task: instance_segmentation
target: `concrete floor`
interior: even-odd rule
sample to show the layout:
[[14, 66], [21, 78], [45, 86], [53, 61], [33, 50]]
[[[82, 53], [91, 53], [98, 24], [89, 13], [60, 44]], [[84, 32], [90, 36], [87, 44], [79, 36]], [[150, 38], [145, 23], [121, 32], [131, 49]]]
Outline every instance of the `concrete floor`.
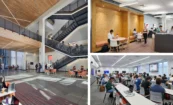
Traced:
[[109, 94], [108, 93], [104, 103], [103, 102], [104, 97], [105, 93], [106, 92], [99, 92], [99, 90], [98, 86], [96, 82], [94, 82], [91, 86], [91, 105], [111, 105], [114, 103], [111, 103], [111, 98], [109, 98]]
[[74, 78], [66, 77], [66, 73], [64, 72], [58, 73], [55, 75], [48, 75], [50, 76], [41, 73], [39, 74], [38, 74], [33, 71], [28, 72], [24, 71], [8, 71], [8, 70], [0, 74], [6, 75], [5, 76], [6, 81], [14, 82], [16, 85], [16, 96], [20, 101], [23, 105], [87, 105], [87, 81], [86, 79]]

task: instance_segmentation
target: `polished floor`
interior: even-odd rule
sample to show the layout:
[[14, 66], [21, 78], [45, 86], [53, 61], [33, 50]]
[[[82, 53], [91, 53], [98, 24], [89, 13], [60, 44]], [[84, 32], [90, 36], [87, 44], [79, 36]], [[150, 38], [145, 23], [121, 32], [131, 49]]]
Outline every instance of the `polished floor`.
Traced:
[[104, 97], [105, 93], [106, 92], [99, 92], [99, 88], [96, 82], [94, 82], [91, 86], [91, 105], [111, 105], [114, 103], [111, 103], [111, 98], [109, 98], [109, 94], [108, 93], [104, 103], [103, 102]]
[[48, 75], [50, 76], [41, 73], [39, 74], [38, 74], [33, 71], [28, 72], [22, 71], [7, 71], [0, 74], [6, 75], [5, 76], [6, 81], [13, 82], [16, 84], [16, 96], [20, 101], [23, 105], [87, 105], [87, 81], [86, 79], [74, 78], [66, 77], [66, 73], [58, 73], [55, 75]]
[[[144, 44], [144, 41], [140, 42], [133, 42], [127, 45], [129, 46], [124, 50], [122, 50], [119, 52], [117, 53], [124, 53], [128, 52], [133, 53], [153, 53], [154, 51], [153, 43], [154, 45], [153, 40], [152, 38], [148, 38], [147, 40], [147, 44]], [[113, 51], [108, 52], [111, 53], [116, 53], [118, 52]]]

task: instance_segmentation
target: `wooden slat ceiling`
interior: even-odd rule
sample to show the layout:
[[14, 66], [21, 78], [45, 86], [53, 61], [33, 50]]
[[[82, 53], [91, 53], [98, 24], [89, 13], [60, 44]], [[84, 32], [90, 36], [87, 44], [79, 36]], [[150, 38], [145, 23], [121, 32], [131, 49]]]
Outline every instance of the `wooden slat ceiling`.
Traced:
[[[27, 26], [35, 20], [40, 16], [54, 5], [60, 1], [61, 0], [0, 0], [0, 16], [4, 18], [12, 21], [17, 24], [16, 20], [13, 18], [12, 13], [16, 19], [21, 26], [25, 27]], [[9, 11], [10, 9], [11, 13]], [[25, 20], [27, 21], [24, 21]]]
[[[24, 52], [35, 53], [39, 53], [39, 48], [34, 46], [33, 46], [23, 43], [12, 40], [2, 37], [0, 37], [0, 49], [4, 49], [16, 51]], [[53, 50], [47, 47], [45, 48], [45, 52], [52, 52]]]

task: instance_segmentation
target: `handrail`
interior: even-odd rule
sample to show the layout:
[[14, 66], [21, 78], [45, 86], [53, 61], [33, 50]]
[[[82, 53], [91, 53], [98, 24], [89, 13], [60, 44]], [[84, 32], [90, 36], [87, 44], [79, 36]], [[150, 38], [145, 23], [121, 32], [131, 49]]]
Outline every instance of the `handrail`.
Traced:
[[59, 11], [58, 12], [58, 13], [65, 12], [70, 12], [74, 11], [79, 8], [85, 6], [83, 5], [87, 5], [88, 4], [88, 0], [76, 0], [76, 2], [70, 4], [65, 7]]
[[[71, 56], [80, 55], [87, 55], [87, 49], [84, 49], [88, 46], [80, 46], [82, 47], [76, 46], [68, 46], [57, 41], [48, 39], [49, 38], [45, 38], [45, 43], [46, 45], [51, 47], [62, 52], [67, 54]], [[38, 41], [42, 42], [42, 36], [39, 35], [20, 26], [14, 23], [3, 18], [0, 18], [0, 27], [4, 27], [2, 28], [10, 30], [13, 32], [15, 32], [19, 34], [20, 35], [22, 35], [33, 39]]]
[[20, 35], [26, 36], [35, 40], [40, 41], [41, 41], [41, 36], [31, 31], [27, 30], [27, 29], [20, 26], [12, 22], [0, 17], [0, 27], [4, 27], [2, 28], [7, 29], [13, 32], [15, 32], [19, 34]]
[[64, 30], [68, 29], [69, 27], [75, 23], [74, 20], [70, 20], [62, 27], [61, 28], [54, 36], [53, 39], [55, 39], [62, 34]]

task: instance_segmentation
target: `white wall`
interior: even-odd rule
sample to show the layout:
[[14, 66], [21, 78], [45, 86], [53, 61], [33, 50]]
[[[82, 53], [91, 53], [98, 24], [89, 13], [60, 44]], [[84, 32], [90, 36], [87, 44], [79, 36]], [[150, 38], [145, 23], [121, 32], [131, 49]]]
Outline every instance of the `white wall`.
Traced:
[[88, 24], [84, 24], [86, 25], [83, 25], [77, 28], [71, 33], [63, 40], [66, 44], [69, 43], [83, 44], [86, 45], [88, 41], [87, 42], [88, 38]]
[[166, 29], [168, 29], [170, 31], [173, 25], [173, 19], [167, 19], [166, 24]]
[[64, 56], [66, 56], [61, 53], [57, 51], [52, 51], [54, 52], [50, 52], [46, 53], [46, 58], [45, 56], [46, 61], [45, 59], [46, 63], [48, 63], [48, 56], [51, 55], [52, 55], [52, 59], [53, 57], [52, 62], [55, 62], [60, 59], [64, 57]]
[[[170, 62], [170, 61], [166, 62], [158, 62], [158, 72], [150, 72], [149, 69], [149, 64], [145, 65], [142, 65], [138, 66], [138, 73], [144, 73], [145, 72], [150, 74], [148, 75], [155, 76], [166, 74], [168, 76], [170, 72], [170, 68], [172, 68], [173, 66], [173, 61]], [[134, 69], [133, 67], [132, 69]]]
[[78, 59], [70, 63], [62, 68], [59, 69], [59, 71], [68, 71], [68, 70], [73, 68], [73, 66], [76, 66], [76, 70], [77, 68], [78, 70], [82, 67], [80, 66], [84, 66], [84, 69], [88, 69], [88, 59], [86, 58], [81, 58], [83, 59]]
[[130, 68], [121, 68], [107, 67], [100, 67], [97, 69], [101, 71], [101, 74], [104, 74], [105, 69], [107, 71], [109, 71], [109, 73], [114, 73], [114, 71], [119, 71], [119, 73], [122, 73], [122, 71], [126, 71], [126, 73], [130, 73], [132, 72], [128, 69]]
[[159, 19], [156, 18], [149, 15], [144, 15], [144, 23], [150, 24], [149, 25], [148, 29], [149, 28], [150, 30], [154, 23], [156, 27], [159, 27]]
[[39, 63], [39, 56], [35, 54], [26, 54], [26, 60], [27, 64], [31, 62], [35, 63], [32, 65], [30, 65], [30, 69], [35, 69], [35, 64], [38, 63]]

